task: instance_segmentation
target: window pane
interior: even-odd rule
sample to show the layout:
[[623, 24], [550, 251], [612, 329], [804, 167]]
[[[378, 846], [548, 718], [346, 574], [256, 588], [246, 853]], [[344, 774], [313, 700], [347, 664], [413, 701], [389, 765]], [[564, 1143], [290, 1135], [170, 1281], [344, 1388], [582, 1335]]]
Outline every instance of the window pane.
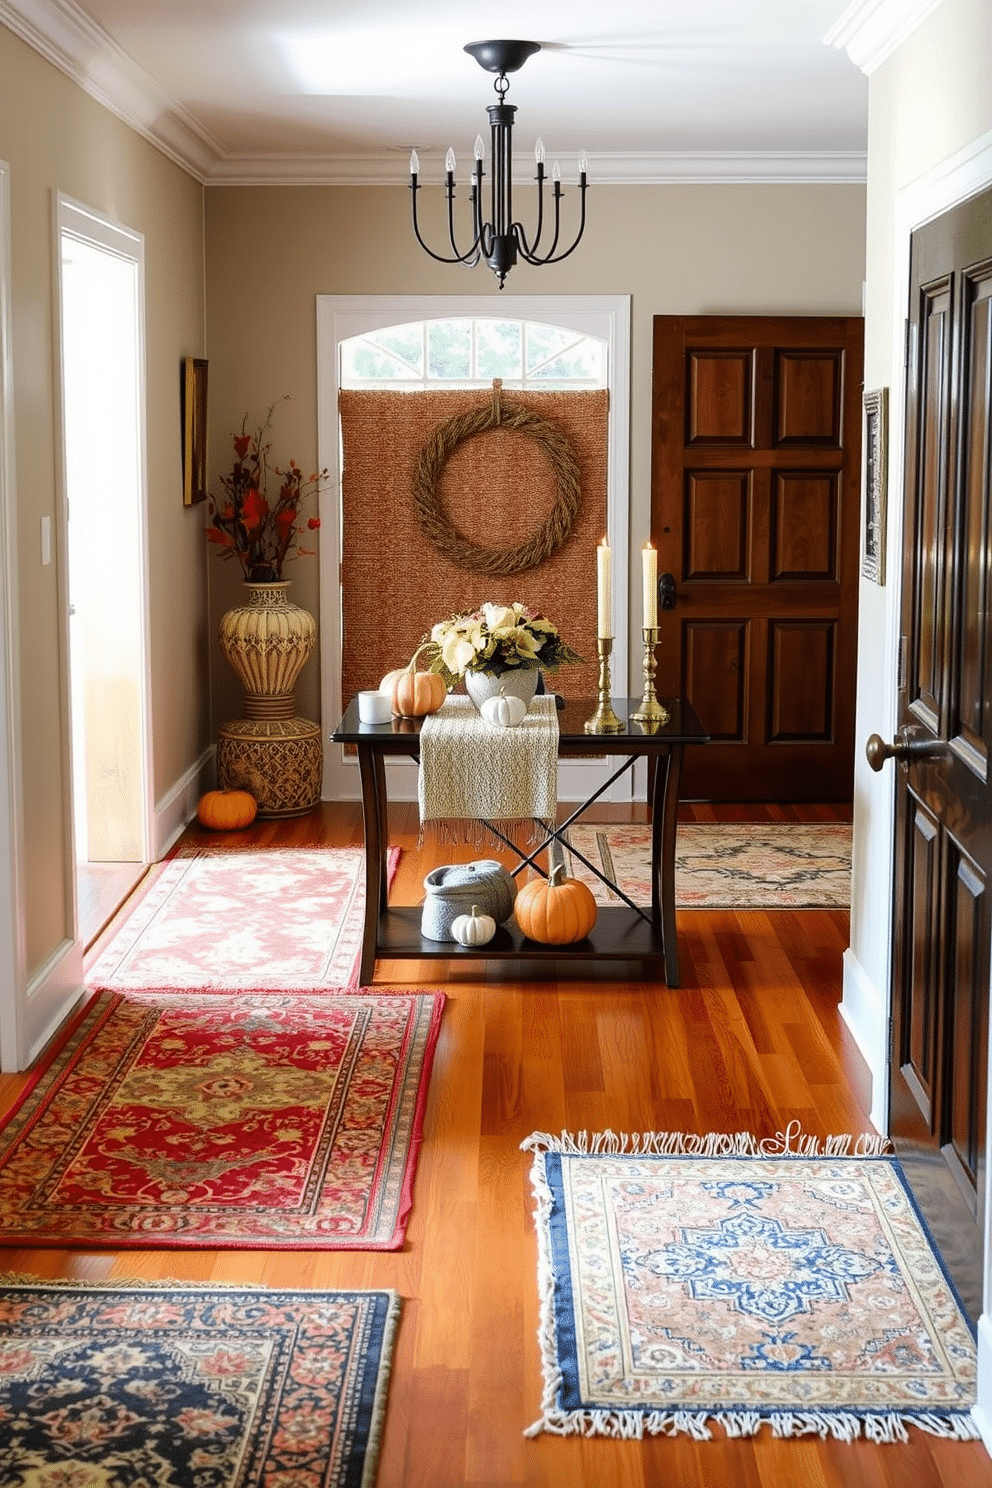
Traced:
[[512, 321], [498, 321], [478, 320], [477, 325], [477, 375], [481, 378], [519, 379], [522, 374], [521, 322]]
[[562, 328], [528, 323], [526, 327], [528, 376], [537, 379], [569, 379], [592, 380], [601, 384], [603, 373], [601, 343]]
[[583, 340], [565, 354], [533, 368], [530, 373], [531, 380], [544, 382], [548, 380], [571, 381], [581, 381], [596, 386], [605, 385], [602, 370], [602, 352], [599, 345], [588, 340]]
[[467, 379], [471, 377], [471, 320], [452, 320], [432, 323], [428, 329], [428, 377], [440, 380]]
[[391, 381], [421, 377], [423, 366], [423, 339], [419, 326], [403, 326], [342, 341], [342, 369], [345, 386], [354, 381]]

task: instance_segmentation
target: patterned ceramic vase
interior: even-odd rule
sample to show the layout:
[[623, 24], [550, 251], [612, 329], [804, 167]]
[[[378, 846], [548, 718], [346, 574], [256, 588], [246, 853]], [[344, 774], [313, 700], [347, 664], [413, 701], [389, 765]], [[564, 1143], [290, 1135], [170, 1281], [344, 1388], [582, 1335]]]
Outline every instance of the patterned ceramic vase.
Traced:
[[220, 622], [220, 641], [222, 652], [241, 680], [245, 690], [245, 716], [259, 718], [292, 717], [295, 713], [294, 690], [298, 676], [315, 647], [316, 625], [313, 615], [287, 600], [288, 580], [268, 583], [246, 582], [246, 602], [225, 613]]
[[316, 805], [321, 793], [323, 756], [319, 725], [296, 715], [294, 688], [298, 677], [316, 644], [316, 622], [310, 613], [287, 600], [288, 580], [265, 583], [246, 582], [246, 603], [225, 613], [220, 622], [220, 648], [244, 686], [244, 716], [221, 727], [217, 753], [218, 781], [222, 788], [241, 788], [250, 791], [257, 801], [259, 818], [303, 815]]
[[500, 695], [501, 691], [507, 696], [516, 696], [529, 706], [536, 693], [540, 672], [539, 668], [519, 668], [505, 672], [499, 677], [476, 671], [466, 671], [464, 678], [466, 690], [478, 710], [488, 698]]

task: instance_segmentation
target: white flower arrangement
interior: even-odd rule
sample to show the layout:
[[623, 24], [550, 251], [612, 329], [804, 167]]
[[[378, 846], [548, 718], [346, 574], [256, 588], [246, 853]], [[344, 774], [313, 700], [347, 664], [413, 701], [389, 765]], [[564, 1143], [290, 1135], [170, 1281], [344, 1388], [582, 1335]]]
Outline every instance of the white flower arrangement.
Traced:
[[498, 677], [511, 670], [526, 669], [552, 671], [565, 664], [583, 660], [562, 638], [555, 624], [542, 615], [517, 602], [509, 605], [486, 603], [472, 613], [453, 616], [436, 624], [424, 639], [423, 648], [432, 653], [430, 670], [442, 675], [450, 689], [470, 670]]

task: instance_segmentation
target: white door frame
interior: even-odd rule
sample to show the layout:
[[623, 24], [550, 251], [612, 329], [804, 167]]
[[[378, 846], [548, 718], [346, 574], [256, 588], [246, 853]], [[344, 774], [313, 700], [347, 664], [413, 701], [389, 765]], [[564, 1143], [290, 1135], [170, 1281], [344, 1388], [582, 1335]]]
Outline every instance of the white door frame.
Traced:
[[13, 371], [11, 315], [10, 173], [8, 163], [0, 161], [0, 581], [4, 595], [0, 604], [0, 1068], [7, 1073], [26, 1066], [26, 984], [22, 866], [20, 707], [18, 647], [16, 496], [14, 454]]
[[[609, 399], [608, 534], [612, 552], [613, 614], [627, 614], [629, 547], [630, 296], [500, 296], [498, 303], [490, 296], [466, 295], [451, 296], [317, 296], [318, 430], [318, 466], [330, 470], [332, 478], [321, 504], [320, 553], [321, 671], [321, 710], [325, 734], [324, 799], [353, 800], [361, 797], [356, 760], [328, 741], [340, 713], [341, 657], [341, 456], [338, 413], [340, 342], [353, 336], [405, 323], [461, 316], [493, 316], [564, 326], [607, 342]], [[584, 800], [608, 774], [600, 762], [563, 762], [559, 770], [559, 798], [564, 801]], [[417, 799], [416, 771], [409, 759], [388, 760], [391, 799]], [[615, 694], [627, 692], [628, 644], [626, 624], [613, 640], [612, 673]], [[601, 798], [605, 801], [630, 801], [635, 782], [630, 772]], [[595, 582], [594, 556], [590, 554], [590, 585]]]
[[[68, 529], [68, 463], [65, 442], [65, 386], [64, 343], [65, 309], [62, 252], [62, 238], [71, 238], [128, 264], [135, 270], [136, 399], [137, 501], [135, 536], [138, 570], [138, 658], [137, 662], [138, 704], [138, 776], [141, 798], [138, 845], [142, 863], [149, 863], [154, 832], [150, 712], [151, 691], [148, 614], [149, 580], [145, 403], [144, 236], [60, 193], [56, 201], [58, 274], [57, 312], [58, 316], [59, 413], [58, 432], [60, 503], [59, 537], [66, 560], [60, 567], [60, 597], [65, 625], [69, 624], [71, 589]], [[63, 631], [66, 657], [71, 657], [67, 629]], [[75, 852], [79, 844], [74, 844], [72, 874], [75, 903]], [[66, 704], [66, 717], [71, 717], [71, 702]], [[71, 665], [66, 680], [71, 685]], [[68, 758], [72, 758], [70, 738]]]
[[[53, 201], [53, 275], [55, 308], [56, 428], [58, 515], [56, 525], [58, 552], [68, 553], [66, 466], [64, 431], [64, 374], [61, 357], [63, 316], [61, 261], [63, 232], [133, 263], [137, 271], [137, 350], [138, 482], [139, 646], [139, 750], [142, 785], [141, 852], [148, 862], [154, 827], [150, 713], [151, 691], [148, 610], [149, 578], [147, 492], [144, 236], [59, 192]], [[66, 830], [63, 875], [67, 902], [72, 904], [71, 936], [57, 950], [28, 992], [33, 1002], [29, 1052], [33, 1055], [63, 1018], [83, 991], [83, 949], [79, 936], [76, 902], [76, 854], [72, 816], [72, 755], [69, 656], [69, 579], [67, 562], [61, 562], [58, 577], [60, 647], [62, 659], [60, 682]]]

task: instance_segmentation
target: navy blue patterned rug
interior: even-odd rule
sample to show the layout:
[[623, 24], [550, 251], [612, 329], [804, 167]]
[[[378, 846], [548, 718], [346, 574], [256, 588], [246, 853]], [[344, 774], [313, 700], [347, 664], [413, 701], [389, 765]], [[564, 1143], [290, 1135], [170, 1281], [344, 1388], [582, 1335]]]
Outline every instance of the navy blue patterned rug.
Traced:
[[294, 1291], [172, 1283], [55, 1283], [8, 1275], [0, 1277], [0, 1458], [4, 1483], [97, 1482], [130, 1488], [169, 1484], [223, 1488], [259, 1488], [276, 1482], [318, 1488], [362, 1488], [373, 1483], [400, 1299], [388, 1291]]

